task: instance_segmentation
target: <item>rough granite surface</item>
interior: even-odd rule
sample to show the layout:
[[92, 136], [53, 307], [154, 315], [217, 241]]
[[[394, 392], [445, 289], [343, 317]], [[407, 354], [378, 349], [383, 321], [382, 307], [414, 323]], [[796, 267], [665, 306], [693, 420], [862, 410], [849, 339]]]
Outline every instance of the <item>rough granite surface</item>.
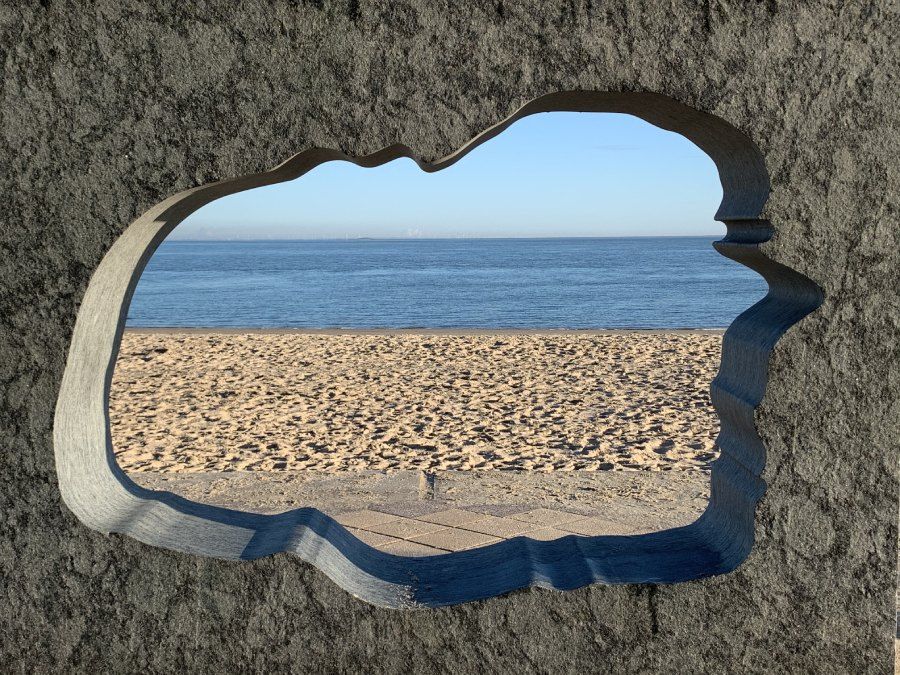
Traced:
[[[531, 672], [891, 672], [893, 656], [898, 481], [900, 228], [898, 224], [898, 6], [890, 2], [601, 2], [597, 0], [445, 3], [360, 1], [110, 2], [4, 2], [0, 8], [0, 50], [3, 60], [0, 217], [0, 669], [6, 672]], [[590, 586], [566, 593], [535, 589], [449, 608], [409, 611], [380, 609], [353, 598], [312, 567], [286, 554], [244, 564], [197, 558], [90, 531], [66, 511], [57, 487], [51, 438], [55, 401], [81, 296], [94, 269], [119, 233], [142, 212], [178, 190], [266, 169], [313, 145], [361, 155], [401, 141], [429, 160], [444, 155], [541, 94], [572, 89], [657, 92], [724, 119], [747, 134], [762, 150], [773, 186], [764, 214], [776, 229], [767, 255], [813, 279], [825, 291], [825, 304], [782, 337], [771, 358], [769, 386], [756, 422], [769, 454], [754, 550], [739, 570], [721, 577], [671, 586]]]

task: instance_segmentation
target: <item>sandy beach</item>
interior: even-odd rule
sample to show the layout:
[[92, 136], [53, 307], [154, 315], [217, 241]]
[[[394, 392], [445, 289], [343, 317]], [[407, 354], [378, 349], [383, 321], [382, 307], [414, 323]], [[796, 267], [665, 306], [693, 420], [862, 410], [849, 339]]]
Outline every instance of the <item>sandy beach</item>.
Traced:
[[382, 331], [354, 332], [134, 330], [124, 335], [112, 384], [110, 410], [113, 442], [118, 463], [128, 472], [296, 472], [523, 470], [535, 472], [637, 470], [705, 470], [713, 458], [718, 422], [709, 400], [708, 388], [719, 364], [720, 332], [496, 332]]

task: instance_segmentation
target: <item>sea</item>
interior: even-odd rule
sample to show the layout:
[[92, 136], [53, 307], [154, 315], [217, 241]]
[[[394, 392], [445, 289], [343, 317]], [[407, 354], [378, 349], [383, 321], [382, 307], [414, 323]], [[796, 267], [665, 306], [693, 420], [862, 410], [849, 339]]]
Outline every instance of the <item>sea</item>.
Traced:
[[756, 273], [718, 254], [711, 245], [716, 237], [690, 237], [462, 239], [382, 239], [258, 241], [163, 241], [142, 274], [128, 312], [127, 327], [333, 328], [360, 329], [440, 328], [455, 329], [715, 329], [727, 327], [737, 315], [765, 296], [766, 284]]

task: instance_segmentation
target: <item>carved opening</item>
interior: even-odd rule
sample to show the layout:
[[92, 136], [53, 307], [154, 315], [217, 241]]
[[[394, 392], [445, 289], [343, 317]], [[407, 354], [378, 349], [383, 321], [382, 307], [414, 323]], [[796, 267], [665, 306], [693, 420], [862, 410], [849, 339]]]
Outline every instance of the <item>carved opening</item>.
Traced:
[[264, 514], [311, 506], [335, 518], [365, 543], [397, 555], [439, 555], [518, 537], [546, 540], [572, 535], [639, 534], [690, 524], [705, 508], [719, 422], [708, 398], [725, 326], [766, 293], [761, 277], [712, 250], [726, 228], [712, 218], [723, 195], [714, 162], [687, 139], [628, 115], [549, 113], [525, 118], [448, 170], [429, 174], [404, 158], [372, 169], [332, 161], [291, 182], [232, 195], [196, 211], [171, 233], [149, 261], [132, 299], [109, 400], [113, 447], [119, 465], [142, 487], [169, 491], [196, 502]]
[[432, 165], [416, 160], [426, 172], [442, 169], [522, 116], [551, 110], [628, 113], [688, 137], [716, 162], [724, 193], [717, 218], [728, 226], [728, 235], [715, 245], [720, 252], [758, 271], [769, 282], [770, 294], [735, 320], [724, 337], [721, 367], [711, 390], [722, 423], [718, 444], [723, 452], [712, 467], [710, 504], [696, 521], [683, 526], [637, 535], [567, 536], [547, 541], [516, 537], [483, 547], [431, 558], [403, 557], [369, 546], [319, 509], [302, 508], [274, 515], [262, 515], [196, 503], [166, 492], [144, 489], [130, 480], [116, 464], [109, 431], [108, 402], [110, 383], [130, 301], [141, 272], [162, 239], [190, 214], [216, 198], [250, 188], [290, 180], [331, 159], [346, 159], [362, 166], [374, 166], [411, 152], [399, 145], [362, 158], [347, 158], [331, 150], [308, 150], [270, 172], [206, 186], [173, 197], [141, 217], [124, 232], [96, 272], [82, 304], [57, 409], [55, 440], [60, 483], [65, 501], [84, 523], [101, 531], [125, 533], [147, 543], [183, 551], [232, 559], [251, 559], [287, 550], [316, 565], [351, 593], [376, 604], [394, 607], [450, 604], [494, 595], [527, 585], [571, 588], [594, 582], [616, 583], [675, 582], [728, 572], [742, 562], [753, 544], [753, 507], [764, 491], [760, 476], [765, 452], [753, 426], [753, 411], [764, 393], [767, 356], [774, 342], [792, 324], [819, 304], [818, 292], [808, 280], [767, 260], [758, 247], [770, 234], [768, 223], [758, 218], [767, 194], [767, 178], [760, 156], [748, 139], [720, 120], [655, 95], [568, 92], [545, 97], [530, 104], [453, 155]]

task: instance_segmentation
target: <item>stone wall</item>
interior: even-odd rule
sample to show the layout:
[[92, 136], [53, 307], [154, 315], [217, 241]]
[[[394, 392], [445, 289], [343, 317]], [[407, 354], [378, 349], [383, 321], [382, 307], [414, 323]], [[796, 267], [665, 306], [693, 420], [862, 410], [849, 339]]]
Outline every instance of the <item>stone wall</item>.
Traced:
[[[612, 672], [891, 672], [897, 522], [900, 361], [895, 344], [900, 327], [900, 234], [897, 199], [897, 10], [888, 3], [684, 3], [516, 2], [469, 3], [456, 11], [430, 3], [280, 2], [137, 3], [24, 3], [0, 7], [3, 58], [0, 262], [0, 520], [0, 662], [6, 671], [220, 671], [224, 670], [529, 672], [602, 670]], [[314, 568], [287, 553], [248, 562], [227, 562], [152, 548], [124, 536], [100, 534], [82, 525], [61, 502], [52, 443], [54, 410], [78, 307], [93, 271], [129, 222], [177, 191], [270, 168], [306, 148], [323, 146], [360, 156], [402, 141], [426, 160], [440, 158], [540, 95], [567, 90], [655, 92], [722, 119], [748, 135], [762, 153], [773, 186], [763, 214], [775, 230], [762, 252], [814, 281], [824, 292], [824, 304], [781, 338], [770, 358], [767, 394], [757, 411], [756, 428], [767, 449], [766, 494], [757, 511], [755, 549], [732, 574], [674, 585], [593, 585], [566, 592], [532, 589], [446, 608], [404, 611], [379, 608], [353, 598]]]

